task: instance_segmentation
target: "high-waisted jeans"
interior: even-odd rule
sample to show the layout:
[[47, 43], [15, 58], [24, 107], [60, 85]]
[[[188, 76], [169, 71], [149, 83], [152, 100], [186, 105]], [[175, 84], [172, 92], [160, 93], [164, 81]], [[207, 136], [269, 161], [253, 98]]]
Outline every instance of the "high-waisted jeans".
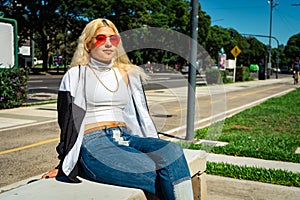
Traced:
[[[165, 199], [170, 200], [175, 199], [174, 192], [174, 186], [184, 181], [190, 180], [190, 175], [187, 163], [181, 147], [174, 143], [155, 138], [146, 138], [133, 135], [126, 127], [116, 127], [95, 131], [84, 135], [83, 142], [81, 149], [80, 160], [85, 175], [90, 179], [98, 182], [128, 187], [139, 188], [155, 195], [162, 200]], [[115, 140], [113, 134], [115, 132], [119, 132], [123, 141], [128, 141], [128, 145], [121, 144]]]

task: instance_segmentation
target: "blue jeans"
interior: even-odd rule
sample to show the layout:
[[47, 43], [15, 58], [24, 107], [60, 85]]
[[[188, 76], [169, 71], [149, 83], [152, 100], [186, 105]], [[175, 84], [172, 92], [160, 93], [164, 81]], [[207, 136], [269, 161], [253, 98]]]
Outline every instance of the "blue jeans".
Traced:
[[[116, 127], [95, 131], [84, 135], [81, 151], [80, 158], [81, 165], [85, 175], [90, 179], [98, 182], [121, 186], [138, 188], [151, 193], [162, 199], [170, 200], [175, 199], [174, 194], [174, 185], [186, 180], [190, 180], [190, 175], [187, 163], [181, 147], [174, 143], [155, 138], [146, 138], [133, 135], [130, 130], [123, 127]], [[124, 141], [128, 141], [129, 145], [119, 144], [113, 137], [113, 133], [119, 131]]]

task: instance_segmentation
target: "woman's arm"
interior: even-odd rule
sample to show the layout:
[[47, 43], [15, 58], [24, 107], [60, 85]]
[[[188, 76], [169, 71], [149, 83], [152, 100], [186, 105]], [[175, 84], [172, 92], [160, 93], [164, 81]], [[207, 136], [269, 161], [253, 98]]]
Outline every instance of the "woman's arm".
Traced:
[[68, 80], [68, 72], [63, 78], [61, 82], [60, 87], [58, 94], [57, 102], [58, 122], [60, 129], [60, 141], [56, 148], [56, 150], [58, 154], [58, 158], [60, 161], [56, 168], [53, 169], [43, 175], [42, 178], [54, 178], [57, 176], [64, 157], [65, 157], [65, 144], [67, 128], [68, 121], [69, 121], [71, 105], [71, 97], [68, 97], [67, 93], [70, 93], [68, 92], [60, 89], [65, 88], [67, 88], [66, 85], [69, 81]]

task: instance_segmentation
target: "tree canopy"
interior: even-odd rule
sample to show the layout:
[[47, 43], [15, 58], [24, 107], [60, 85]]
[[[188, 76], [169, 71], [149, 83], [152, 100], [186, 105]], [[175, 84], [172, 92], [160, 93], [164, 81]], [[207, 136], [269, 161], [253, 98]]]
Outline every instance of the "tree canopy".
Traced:
[[[62, 55], [66, 63], [69, 63], [77, 44], [77, 40], [82, 30], [86, 23], [96, 18], [107, 18], [114, 22], [118, 28], [120, 32], [138, 28], [149, 27], [159, 27], [169, 30], [173, 30], [186, 35], [190, 35], [190, 16], [191, 6], [189, 1], [185, 0], [140, 0], [138, 1], [130, 0], [32, 0], [28, 1], [24, 0], [0, 0], [0, 10], [4, 12], [5, 17], [17, 20], [19, 33], [19, 46], [22, 46], [25, 40], [33, 39], [35, 46], [35, 53], [36, 57], [43, 59], [43, 68], [46, 72], [50, 56], [57, 54]], [[267, 46], [254, 37], [246, 37], [239, 34], [234, 28], [225, 28], [218, 26], [211, 26], [211, 17], [205, 12], [201, 10], [201, 1], [198, 12], [199, 19], [198, 24], [198, 42], [207, 52], [215, 63], [217, 61], [219, 52], [222, 47], [227, 54], [227, 58], [234, 59], [230, 52], [236, 44], [242, 51], [238, 60], [238, 64], [249, 65], [253, 63], [257, 63], [267, 55]], [[130, 58], [137, 64], [144, 64], [148, 61], [172, 65], [179, 64], [183, 64], [187, 60], [171, 52], [167, 52], [160, 49], [141, 49], [129, 53]], [[295, 57], [300, 55], [300, 33], [290, 38], [285, 49], [281, 49], [279, 57], [282, 65], [288, 65]], [[276, 56], [272, 52], [272, 63], [276, 63]]]

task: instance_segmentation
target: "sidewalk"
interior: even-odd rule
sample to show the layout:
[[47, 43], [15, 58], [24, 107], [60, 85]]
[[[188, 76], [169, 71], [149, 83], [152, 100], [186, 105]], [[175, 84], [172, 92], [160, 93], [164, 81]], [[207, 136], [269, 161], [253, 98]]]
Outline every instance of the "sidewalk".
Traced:
[[[249, 181], [240, 180], [229, 178], [207, 175], [208, 200], [221, 200], [250, 199], [265, 199], [280, 200], [278, 199], [291, 200], [300, 199], [300, 188], [282, 186]], [[5, 110], [0, 110], [0, 135], [2, 131], [12, 130], [18, 128], [49, 123], [56, 122], [56, 103], [48, 104]], [[300, 173], [300, 164], [274, 161], [269, 161], [251, 158], [244, 158], [222, 155], [212, 154], [208, 154], [207, 161], [214, 162], [224, 162], [239, 165], [243, 165], [279, 169]], [[248, 82], [241, 82], [233, 84], [228, 84], [221, 86], [211, 86], [210, 90], [206, 90], [197, 88], [197, 96], [206, 95], [210, 95], [212, 91], [216, 93], [226, 91], [226, 92], [239, 90], [241, 89], [258, 87], [263, 84], [274, 84], [286, 82], [291, 83], [291, 90], [296, 89], [292, 84], [292, 78], [280, 78], [278, 79], [259, 80]], [[32, 178], [7, 186], [0, 188], [0, 192], [10, 190], [21, 186], [25, 184], [30, 180], [36, 179], [38, 177], [32, 177]], [[159, 94], [154, 95], [153, 91], [146, 91], [149, 106], [156, 101], [163, 99]], [[164, 93], [164, 98], [168, 101], [172, 99], [172, 96], [166, 97], [166, 93]], [[184, 88], [173, 88], [179, 93]], [[56, 99], [55, 95], [51, 94], [51, 98]], [[181, 93], [186, 96], [185, 92]], [[40, 98], [44, 97], [42, 94]], [[0, 200], [2, 196], [0, 193]]]

